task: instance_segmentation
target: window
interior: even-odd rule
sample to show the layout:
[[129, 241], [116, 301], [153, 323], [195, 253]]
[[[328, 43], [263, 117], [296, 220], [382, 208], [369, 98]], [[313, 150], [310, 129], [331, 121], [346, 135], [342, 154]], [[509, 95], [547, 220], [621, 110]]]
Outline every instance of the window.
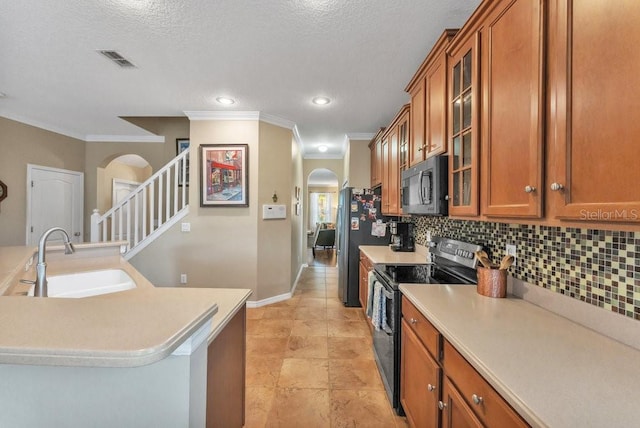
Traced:
[[310, 193], [310, 230], [315, 230], [317, 224], [322, 223], [333, 223], [332, 197], [332, 193]]

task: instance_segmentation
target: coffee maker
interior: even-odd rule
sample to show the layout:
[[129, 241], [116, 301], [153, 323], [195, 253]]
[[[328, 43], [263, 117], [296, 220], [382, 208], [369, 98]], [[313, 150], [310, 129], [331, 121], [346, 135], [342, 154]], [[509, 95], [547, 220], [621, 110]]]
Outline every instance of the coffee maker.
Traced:
[[404, 223], [393, 221], [390, 224], [391, 243], [389, 248], [393, 251], [404, 252], [411, 252], [415, 251], [414, 238], [414, 223]]

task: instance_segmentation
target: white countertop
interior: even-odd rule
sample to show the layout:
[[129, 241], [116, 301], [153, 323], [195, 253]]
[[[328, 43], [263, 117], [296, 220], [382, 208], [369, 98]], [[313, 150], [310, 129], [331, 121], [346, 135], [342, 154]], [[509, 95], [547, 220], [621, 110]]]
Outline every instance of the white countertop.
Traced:
[[640, 416], [636, 402], [640, 394], [640, 351], [609, 338], [544, 309], [516, 298], [495, 299], [478, 295], [474, 286], [462, 285], [412, 285], [400, 285], [401, 291], [443, 335], [512, 406], [526, 420], [533, 426], [568, 427], [622, 427], [639, 426]]
[[[182, 343], [206, 323], [210, 322], [210, 331], [207, 338], [210, 343], [244, 304], [251, 293], [248, 289], [180, 288], [157, 288], [119, 256], [118, 249], [88, 249], [69, 256], [54, 255], [48, 263], [48, 273], [53, 274], [110, 268], [122, 269], [134, 279], [137, 289], [77, 299], [27, 297], [18, 295], [22, 288], [28, 287], [18, 283], [21, 278], [34, 279], [33, 267], [25, 273], [24, 264], [34, 249], [25, 247], [0, 247], [0, 291], [8, 294], [0, 296], [0, 364], [17, 364], [116, 367], [133, 367], [149, 364], [167, 357]], [[17, 263], [18, 267], [10, 267]]]
[[390, 250], [389, 246], [359, 246], [360, 251], [370, 259], [372, 263], [377, 264], [402, 265], [420, 265], [427, 264], [427, 252], [425, 247], [417, 245], [415, 252], [395, 252]]

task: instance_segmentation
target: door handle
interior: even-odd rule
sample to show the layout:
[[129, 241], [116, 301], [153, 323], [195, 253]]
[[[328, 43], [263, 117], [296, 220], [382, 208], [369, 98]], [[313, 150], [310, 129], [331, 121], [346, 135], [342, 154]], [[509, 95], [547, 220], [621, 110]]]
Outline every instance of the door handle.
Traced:
[[75, 231], [74, 236], [78, 237], [82, 235], [81, 234], [80, 232], [76, 232]]

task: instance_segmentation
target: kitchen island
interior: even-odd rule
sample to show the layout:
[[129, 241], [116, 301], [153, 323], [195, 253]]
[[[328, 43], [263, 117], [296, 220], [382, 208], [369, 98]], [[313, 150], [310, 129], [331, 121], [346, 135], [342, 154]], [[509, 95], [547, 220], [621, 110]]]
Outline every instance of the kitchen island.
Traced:
[[[400, 285], [404, 295], [476, 371], [532, 426], [571, 427], [637, 426], [639, 420], [634, 397], [640, 396], [640, 351], [519, 298], [494, 299], [477, 294], [475, 287], [466, 285], [412, 285]], [[445, 352], [444, 366], [447, 373], [447, 357]]]
[[[36, 298], [24, 296], [27, 286], [20, 284], [19, 279], [34, 279], [32, 255], [35, 249], [26, 247], [0, 248], [0, 373], [4, 386], [0, 393], [0, 426], [205, 426], [216, 406], [209, 400], [222, 385], [221, 379], [211, 379], [212, 373], [236, 373], [235, 379], [223, 379], [239, 383], [240, 394], [233, 409], [240, 411], [238, 426], [242, 426], [244, 391], [244, 308], [251, 291], [246, 289], [172, 288], [156, 288], [121, 257], [119, 245], [80, 244], [73, 255], [65, 256], [53, 249], [47, 251], [48, 275], [105, 269], [122, 269], [135, 281], [135, 289], [78, 299], [64, 298]], [[229, 353], [220, 346], [232, 346], [235, 362], [215, 356]]]

